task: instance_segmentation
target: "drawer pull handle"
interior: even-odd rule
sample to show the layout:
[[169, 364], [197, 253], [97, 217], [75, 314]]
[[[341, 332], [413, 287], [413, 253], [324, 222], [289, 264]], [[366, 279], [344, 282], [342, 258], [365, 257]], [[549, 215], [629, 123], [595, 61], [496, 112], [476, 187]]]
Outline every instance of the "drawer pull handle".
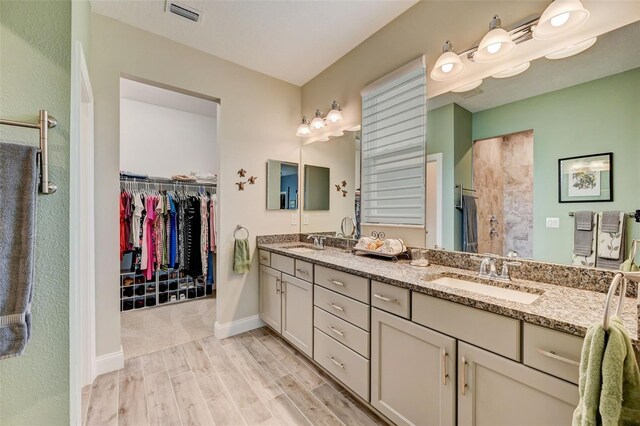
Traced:
[[296, 271], [302, 274], [309, 275], [308, 271], [301, 269], [296, 269]]
[[580, 365], [580, 362], [556, 354], [555, 352], [551, 351], [546, 351], [542, 349], [538, 348], [537, 351], [541, 354], [547, 357], [563, 362], [573, 365], [578, 366]]
[[466, 373], [466, 368], [468, 364], [466, 359], [463, 355], [461, 359], [462, 365], [462, 379], [461, 392], [464, 397], [466, 395], [466, 391], [468, 387]]
[[343, 307], [330, 302], [328, 302], [329, 305], [335, 309], [343, 312], [346, 310]]
[[344, 369], [344, 364], [339, 362], [332, 356], [328, 356], [330, 355], [326, 356], [337, 366]]
[[345, 286], [345, 284], [339, 281], [333, 279], [329, 279], [327, 280], [335, 285], [337, 285], [343, 287]]
[[448, 370], [448, 354], [445, 348], [443, 348], [441, 352], [442, 356], [441, 358], [442, 364], [442, 384], [445, 385], [447, 384], [447, 378], [449, 377]]
[[344, 332], [342, 332], [338, 330], [331, 326], [329, 326], [329, 329], [335, 333], [336, 334], [342, 337], [344, 337]]
[[383, 301], [388, 302], [395, 303], [399, 303], [397, 299], [391, 299], [382, 295], [375, 293], [374, 292], [374, 297]]

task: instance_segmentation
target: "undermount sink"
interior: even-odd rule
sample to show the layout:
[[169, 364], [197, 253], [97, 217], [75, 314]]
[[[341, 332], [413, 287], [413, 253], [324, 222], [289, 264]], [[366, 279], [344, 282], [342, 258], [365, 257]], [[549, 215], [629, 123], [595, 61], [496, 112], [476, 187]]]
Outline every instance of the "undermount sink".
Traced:
[[525, 304], [531, 304], [542, 295], [538, 294], [515, 290], [493, 285], [489, 285], [457, 278], [447, 277], [441, 277], [430, 281], [436, 284], [448, 287], [471, 292], [487, 296], [510, 301]]
[[286, 249], [292, 251], [300, 253], [308, 253], [323, 249], [307, 245], [298, 245], [296, 246], [287, 247]]

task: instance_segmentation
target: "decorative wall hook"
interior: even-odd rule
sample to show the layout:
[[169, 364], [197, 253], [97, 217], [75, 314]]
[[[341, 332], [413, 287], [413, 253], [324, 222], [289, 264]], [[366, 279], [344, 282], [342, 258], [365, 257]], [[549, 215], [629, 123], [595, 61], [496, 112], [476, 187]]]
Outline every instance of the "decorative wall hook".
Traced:
[[335, 184], [336, 190], [336, 191], [340, 192], [341, 190], [341, 186], [339, 184]]
[[349, 191], [343, 190], [342, 189], [342, 193], [343, 197], [346, 197], [348, 192]]
[[248, 183], [251, 184], [255, 184], [256, 181], [258, 177], [252, 176], [248, 178]]
[[247, 172], [245, 169], [241, 168], [237, 173], [240, 177], [245, 177]]
[[246, 183], [247, 182], [236, 182], [236, 185], [238, 185], [238, 189], [239, 191], [243, 191], [245, 189], [244, 187]]
[[343, 180], [341, 184], [343, 186], [341, 187], [346, 187], [347, 185], [347, 184], [346, 180]]

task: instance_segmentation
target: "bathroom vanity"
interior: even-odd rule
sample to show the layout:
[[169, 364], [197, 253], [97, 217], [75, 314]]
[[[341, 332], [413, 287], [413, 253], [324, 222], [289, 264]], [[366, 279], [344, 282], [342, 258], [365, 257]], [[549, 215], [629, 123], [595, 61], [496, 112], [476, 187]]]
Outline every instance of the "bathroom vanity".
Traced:
[[[588, 326], [601, 320], [606, 296], [601, 292], [519, 279], [506, 283], [479, 279], [475, 271], [436, 264], [425, 268], [358, 256], [336, 248], [318, 249], [309, 244], [295, 242], [259, 243], [260, 269], [260, 314], [265, 323], [360, 398], [396, 424], [486, 425], [505, 424], [569, 424], [578, 401], [578, 370], [583, 336]], [[626, 297], [622, 316], [638, 351], [638, 310], [636, 297]], [[459, 284], [465, 282], [483, 289], [476, 292]]]

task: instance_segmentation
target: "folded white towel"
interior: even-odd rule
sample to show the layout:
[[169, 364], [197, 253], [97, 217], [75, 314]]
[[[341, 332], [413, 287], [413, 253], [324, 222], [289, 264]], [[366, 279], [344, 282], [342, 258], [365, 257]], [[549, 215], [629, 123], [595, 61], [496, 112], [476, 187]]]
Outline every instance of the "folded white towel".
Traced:
[[361, 237], [355, 247], [356, 249], [365, 250], [369, 250], [368, 245], [369, 247], [369, 244], [375, 241], [375, 239], [368, 237]]
[[405, 247], [403, 241], [399, 239], [386, 239], [383, 245], [378, 251], [385, 254], [390, 254], [394, 255], [402, 253], [405, 251]]

